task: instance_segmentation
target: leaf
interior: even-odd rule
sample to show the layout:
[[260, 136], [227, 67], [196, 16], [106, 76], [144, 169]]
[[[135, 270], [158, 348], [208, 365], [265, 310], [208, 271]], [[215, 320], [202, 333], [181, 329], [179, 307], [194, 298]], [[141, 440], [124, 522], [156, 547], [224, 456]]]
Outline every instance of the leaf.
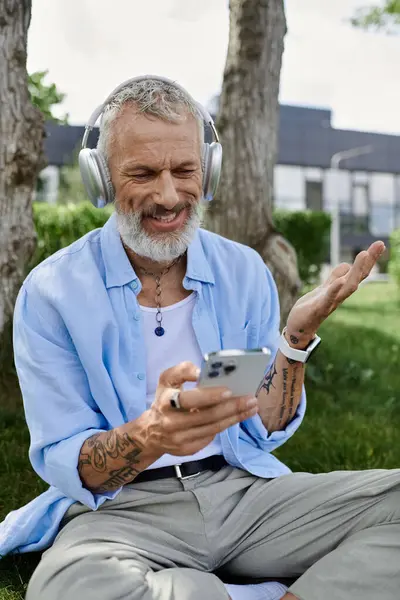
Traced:
[[389, 34], [398, 33], [400, 24], [400, 0], [387, 0], [381, 5], [376, 5], [358, 9], [355, 14], [350, 20], [352, 25], [366, 30], [382, 30]]
[[48, 75], [48, 71], [37, 71], [28, 75], [28, 90], [30, 94], [32, 103], [42, 112], [46, 120], [54, 121], [63, 124], [67, 122], [67, 115], [61, 118], [55, 117], [53, 113], [53, 107], [62, 103], [66, 96], [65, 94], [59, 91], [54, 83], [47, 85], [44, 81]]

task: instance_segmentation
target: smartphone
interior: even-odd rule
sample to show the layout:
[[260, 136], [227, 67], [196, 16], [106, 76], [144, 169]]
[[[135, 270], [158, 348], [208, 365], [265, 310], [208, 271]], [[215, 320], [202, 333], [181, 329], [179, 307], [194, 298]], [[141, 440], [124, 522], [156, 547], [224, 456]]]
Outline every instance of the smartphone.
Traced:
[[198, 384], [198, 387], [226, 387], [232, 391], [235, 396], [251, 395], [255, 395], [264, 376], [271, 357], [271, 352], [267, 347], [251, 350], [223, 350], [205, 355]]

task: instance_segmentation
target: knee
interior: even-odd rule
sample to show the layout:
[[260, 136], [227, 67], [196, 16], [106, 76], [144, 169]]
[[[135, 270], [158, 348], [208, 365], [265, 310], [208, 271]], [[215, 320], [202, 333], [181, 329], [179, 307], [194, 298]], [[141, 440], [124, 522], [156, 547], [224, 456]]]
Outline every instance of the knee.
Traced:
[[[52, 549], [44, 553], [29, 582], [26, 595], [26, 600], [50, 600], [51, 595], [55, 586], [57, 577], [57, 573], [64, 571], [65, 567], [65, 564], [61, 565], [59, 558], [57, 559], [53, 550]], [[49, 558], [49, 553], [51, 553], [51, 558]]]
[[82, 590], [78, 587], [82, 582], [79, 581], [78, 573], [82, 569], [85, 557], [80, 555], [79, 550], [71, 548], [60, 548], [54, 547], [44, 553], [40, 562], [33, 574], [27, 588], [26, 600], [55, 600], [70, 600], [82, 597]]
[[225, 600], [227, 594], [224, 585], [215, 575], [188, 568], [170, 568], [153, 572], [139, 557], [126, 554], [122, 552], [111, 554], [101, 547], [89, 553], [83, 547], [54, 547], [44, 554], [28, 585], [26, 600], [76, 600], [82, 598], [86, 600], [115, 600], [128, 597], [133, 600], [150, 600], [154, 599], [167, 600], [174, 598], [185, 600], [203, 600], [205, 596], [210, 600]]
[[26, 600], [76, 600], [82, 598], [86, 600], [113, 600], [118, 598], [147, 599], [145, 577], [148, 569], [137, 561], [125, 556], [112, 555], [103, 548], [88, 553], [83, 547], [64, 547], [60, 546], [52, 548], [44, 554], [28, 585]]

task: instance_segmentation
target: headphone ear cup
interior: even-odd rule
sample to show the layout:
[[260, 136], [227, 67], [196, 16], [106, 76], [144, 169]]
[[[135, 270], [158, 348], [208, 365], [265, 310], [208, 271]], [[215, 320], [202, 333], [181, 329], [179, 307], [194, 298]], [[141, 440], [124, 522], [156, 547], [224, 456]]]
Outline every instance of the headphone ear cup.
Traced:
[[96, 157], [101, 175], [104, 192], [104, 195], [106, 200], [106, 204], [112, 203], [115, 197], [115, 193], [113, 185], [111, 179], [111, 177], [107, 162], [103, 156], [100, 152], [96, 150], [95, 158]]
[[104, 157], [95, 149], [83, 148], [79, 154], [79, 166], [82, 179], [85, 189], [92, 204], [98, 208], [102, 208], [107, 204], [113, 202], [114, 198], [114, 189], [112, 184], [108, 167]]
[[203, 195], [205, 200], [210, 201], [213, 199], [217, 191], [218, 186], [221, 173], [222, 161], [222, 148], [221, 144], [217, 142], [210, 143], [212, 144], [204, 143], [203, 146], [202, 162], [203, 174]]

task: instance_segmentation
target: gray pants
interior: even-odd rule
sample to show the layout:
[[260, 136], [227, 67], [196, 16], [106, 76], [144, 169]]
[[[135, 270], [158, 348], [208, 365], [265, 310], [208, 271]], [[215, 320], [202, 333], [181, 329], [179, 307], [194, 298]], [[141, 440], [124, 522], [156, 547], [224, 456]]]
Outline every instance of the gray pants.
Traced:
[[289, 591], [302, 600], [396, 600], [400, 593], [400, 470], [385, 471], [339, 472], [317, 475], [302, 473], [287, 475], [270, 481], [254, 477], [241, 470], [227, 467], [216, 473], [208, 472], [187, 480], [168, 479], [126, 486], [115, 500], [107, 502], [95, 513], [76, 503], [70, 508], [55, 543], [44, 555], [28, 586], [27, 600], [205, 600], [227, 600], [228, 595], [222, 582], [213, 572], [217, 570], [225, 577], [240, 576], [250, 578], [298, 578]]

